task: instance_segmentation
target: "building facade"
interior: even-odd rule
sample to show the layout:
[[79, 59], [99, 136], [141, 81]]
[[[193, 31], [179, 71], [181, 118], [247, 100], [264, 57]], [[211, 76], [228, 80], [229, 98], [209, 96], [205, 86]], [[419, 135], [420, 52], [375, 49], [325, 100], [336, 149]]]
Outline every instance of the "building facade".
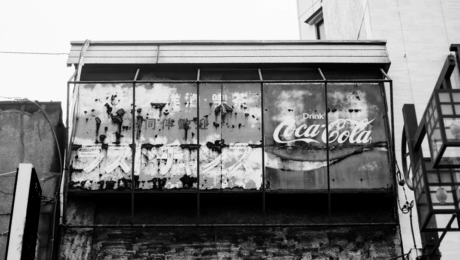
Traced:
[[385, 75], [390, 65], [384, 41], [202, 42], [94, 42], [72, 42], [68, 64], [76, 67], [75, 75], [69, 82], [69, 139], [66, 167], [59, 259], [301, 259], [389, 259], [401, 256], [403, 251], [396, 208], [396, 180], [393, 166], [394, 154], [388, 113], [391, 109], [384, 86], [392, 83]]
[[[331, 40], [364, 40], [381, 39], [387, 41], [387, 51], [392, 63], [388, 75], [393, 79], [395, 97], [394, 101], [397, 157], [401, 163], [400, 152], [401, 134], [403, 129], [402, 106], [406, 103], [414, 103], [419, 120], [423, 113], [446, 60], [447, 55], [456, 53], [450, 51], [450, 45], [460, 42], [460, 2], [452, 0], [430, 1], [400, 1], [354, 0], [350, 1], [314, 0], [298, 0], [298, 11], [299, 33], [302, 40], [322, 39]], [[440, 247], [445, 259], [455, 259], [459, 251], [454, 248], [460, 241], [460, 236], [455, 233], [448, 235]], [[409, 221], [407, 217], [401, 215], [401, 222], [405, 244], [413, 247]], [[460, 88], [460, 79], [458, 65], [451, 77], [452, 88]], [[425, 157], [429, 156], [428, 143], [423, 144]], [[409, 200], [414, 199], [411, 191]], [[401, 187], [398, 193], [403, 194]]]

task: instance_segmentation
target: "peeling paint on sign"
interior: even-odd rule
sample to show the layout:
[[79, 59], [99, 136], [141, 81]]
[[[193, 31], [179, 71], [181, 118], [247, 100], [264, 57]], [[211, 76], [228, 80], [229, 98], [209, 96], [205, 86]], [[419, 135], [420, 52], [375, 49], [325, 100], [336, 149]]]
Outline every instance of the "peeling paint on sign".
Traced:
[[225, 189], [229, 188], [262, 189], [262, 151], [261, 142], [262, 138], [261, 123], [261, 98], [260, 85], [256, 84], [202, 84], [200, 88], [200, 122], [208, 122], [209, 126], [200, 128], [200, 189]]
[[[384, 117], [384, 100], [378, 85], [330, 84], [328, 95], [328, 111], [324, 105], [324, 90], [322, 84], [265, 84], [262, 94], [260, 84], [202, 84], [198, 86], [194, 84], [136, 84], [136, 98], [134, 103], [132, 85], [118, 84], [97, 84], [93, 85], [79, 85], [75, 98], [72, 161], [72, 173], [69, 184], [71, 188], [93, 190], [134, 188], [142, 190], [159, 189], [251, 189], [260, 190], [264, 184], [267, 190], [288, 189], [308, 189], [319, 190], [327, 188], [326, 165], [330, 165], [331, 187], [335, 189], [364, 189], [389, 188], [391, 182], [388, 163], [387, 140]], [[133, 172], [132, 143], [134, 134], [136, 146]], [[326, 139], [329, 143], [330, 159], [326, 161]], [[329, 133], [326, 133], [326, 112], [329, 118]], [[264, 133], [262, 133], [262, 109], [264, 113]], [[264, 166], [266, 182], [262, 184]], [[265, 107], [261, 108], [263, 95]], [[265, 166], [261, 164], [264, 155]], [[265, 146], [261, 147], [263, 137]]]

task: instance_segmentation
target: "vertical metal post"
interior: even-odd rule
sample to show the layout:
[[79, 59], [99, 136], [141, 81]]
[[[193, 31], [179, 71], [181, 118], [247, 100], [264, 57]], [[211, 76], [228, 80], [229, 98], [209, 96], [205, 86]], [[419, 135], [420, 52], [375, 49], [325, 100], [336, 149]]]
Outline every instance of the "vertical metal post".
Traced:
[[[69, 79], [67, 83], [66, 110], [66, 120], [65, 143], [64, 163], [63, 161], [64, 171], [60, 173], [64, 175], [61, 178], [61, 182], [57, 189], [59, 189], [59, 197], [55, 203], [55, 207], [53, 215], [54, 221], [53, 225], [52, 240], [52, 246], [51, 251], [52, 259], [57, 259], [60, 242], [58, 238], [60, 231], [60, 226], [66, 223], [66, 210], [68, 186], [67, 184], [70, 173], [68, 164], [70, 161], [71, 149], [69, 120], [70, 110], [70, 81], [74, 80], [77, 74], [76, 70]], [[59, 205], [59, 223], [56, 223], [57, 211]], [[63, 191], [60, 190], [63, 184]]]
[[[67, 195], [67, 186], [66, 177], [67, 177], [69, 173], [68, 169], [69, 167], [68, 163], [70, 158], [70, 153], [71, 149], [70, 148], [71, 144], [69, 138], [70, 138], [69, 133], [69, 120], [70, 96], [69, 98], [70, 92], [70, 83], [67, 83], [66, 111], [66, 130], [65, 139], [66, 149], [64, 161], [65, 168], [64, 169], [64, 173], [60, 173], [65, 175], [64, 182], [64, 194]], [[62, 210], [63, 211], [62, 218], [59, 224], [66, 223], [65, 208], [64, 206]], [[70, 82], [76, 73], [75, 71], [73, 75], [69, 80]], [[64, 204], [67, 196], [64, 196], [63, 201]]]
[[324, 81], [324, 85], [325, 103], [325, 110], [326, 130], [325, 128], [326, 134], [326, 159], [327, 163], [326, 167], [327, 175], [327, 187], [328, 193], [327, 191], [328, 197], [328, 214], [330, 218], [331, 216], [331, 202], [330, 181], [330, 176], [329, 155], [329, 130], [328, 109], [328, 100], [327, 95], [328, 91], [327, 86], [328, 83], [327, 80], [322, 72], [320, 68], [318, 68], [318, 70], [320, 74]]
[[197, 72], [197, 81], [196, 85], [197, 89], [197, 121], [198, 119], [197, 126], [197, 177], [197, 225], [201, 224], [200, 223], [200, 160], [200, 151], [201, 147], [200, 140], [200, 112], [199, 114], [200, 106], [200, 69], [198, 69]]
[[[388, 104], [386, 92], [386, 87], [385, 82], [379, 83], [380, 87], [381, 85], [382, 96], [384, 96], [385, 114], [384, 114], [386, 134], [388, 139], [387, 144], [389, 148], [389, 153], [390, 155], [389, 162], [391, 166], [390, 170], [393, 178], [392, 180], [393, 184], [393, 190], [394, 198], [393, 203], [394, 215], [395, 219], [399, 222], [398, 206], [398, 196], [399, 198], [398, 189], [398, 184], [396, 170], [396, 158], [394, 121], [394, 112], [392, 92], [392, 82], [391, 78], [390, 78], [381, 67], [382, 78], [389, 80], [390, 96], [390, 110], [391, 116], [389, 116], [388, 111]], [[404, 253], [404, 249], [402, 245], [402, 253]], [[401, 233], [400, 229], [398, 233]]]
[[395, 134], [394, 117], [394, 113], [393, 94], [393, 83], [394, 82], [390, 81], [390, 100], [391, 118], [391, 127], [392, 137], [391, 135], [392, 141], [393, 158], [393, 163], [392, 168], [394, 174], [396, 172], [395, 165], [396, 161], [395, 144]]
[[132, 121], [132, 145], [131, 150], [132, 148], [132, 159], [131, 180], [131, 225], [134, 225], [134, 205], [135, 207], [134, 201], [136, 184], [134, 176], [135, 167], [136, 145], [135, 141], [136, 123], [136, 102], [135, 104], [136, 98], [135, 90], [136, 86], [136, 82], [140, 69], [137, 69], [134, 79], [133, 86], [133, 94]]
[[[262, 210], [263, 208], [263, 224], [265, 224], [266, 207], [266, 203], [265, 176], [265, 139], [264, 132], [265, 134], [264, 123], [265, 123], [264, 116], [264, 94], [263, 85], [264, 87], [263, 81], [260, 85], [261, 93], [261, 122], [262, 126], [261, 127], [262, 137], [261, 141], [262, 153], [262, 179], [263, 177], [262, 186], [262, 192], [263, 196], [262, 197], [263, 205]], [[263, 78], [262, 73], [260, 68], [258, 68], [259, 77], [262, 82]]]

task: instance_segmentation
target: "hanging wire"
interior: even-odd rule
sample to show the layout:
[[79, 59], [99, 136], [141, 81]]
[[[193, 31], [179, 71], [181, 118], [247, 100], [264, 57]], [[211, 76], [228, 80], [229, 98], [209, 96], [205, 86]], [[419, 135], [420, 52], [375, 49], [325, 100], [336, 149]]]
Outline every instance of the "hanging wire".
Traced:
[[[412, 213], [413, 201], [411, 202], [410, 213], [410, 219], [411, 231], [414, 244], [414, 248], [417, 249], [417, 248], [414, 232], [412, 217]], [[418, 257], [418, 253], [416, 249], [416, 251]]]
[[407, 259], [405, 258], [410, 254], [410, 250], [409, 252], [403, 255], [400, 255], [389, 259], [387, 260], [392, 260], [399, 259], [401, 256], [403, 260]]
[[[409, 203], [407, 196], [406, 191], [404, 186], [406, 185], [405, 180], [402, 176], [402, 174], [398, 164], [396, 160], [397, 174], [398, 179], [398, 184], [402, 187], [404, 195], [406, 201], [404, 205], [401, 207], [400, 202], [399, 195], [397, 200], [398, 202], [398, 206], [400, 210], [403, 214], [409, 214], [411, 231], [412, 236], [414, 244], [414, 247], [416, 251], [417, 257], [418, 255], [417, 248], [414, 230], [412, 218], [412, 212], [414, 205], [414, 200], [413, 200]], [[407, 255], [411, 252], [409, 251], [410, 252], [405, 255]]]
[[13, 171], [9, 172], [0, 174], [0, 176], [8, 175], [9, 174], [15, 173], [18, 171]]
[[0, 53], [5, 54], [21, 54], [38, 55], [69, 55], [69, 53], [60, 53], [44, 52], [21, 52], [5, 51], [0, 51]]

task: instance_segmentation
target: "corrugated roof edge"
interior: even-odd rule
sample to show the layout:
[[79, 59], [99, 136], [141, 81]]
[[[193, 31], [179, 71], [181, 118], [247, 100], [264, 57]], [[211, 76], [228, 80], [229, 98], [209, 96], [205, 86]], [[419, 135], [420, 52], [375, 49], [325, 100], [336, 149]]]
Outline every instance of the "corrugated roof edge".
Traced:
[[[221, 40], [217, 41], [213, 41], [208, 41], [91, 41], [90, 45], [94, 46], [95, 45], [300, 45], [298, 44], [313, 45], [317, 44], [326, 45], [386, 45], [387, 40], [286, 40], [273, 40], [247, 41], [233, 40], [225, 41]], [[85, 41], [70, 41], [71, 45], [83, 45]]]

